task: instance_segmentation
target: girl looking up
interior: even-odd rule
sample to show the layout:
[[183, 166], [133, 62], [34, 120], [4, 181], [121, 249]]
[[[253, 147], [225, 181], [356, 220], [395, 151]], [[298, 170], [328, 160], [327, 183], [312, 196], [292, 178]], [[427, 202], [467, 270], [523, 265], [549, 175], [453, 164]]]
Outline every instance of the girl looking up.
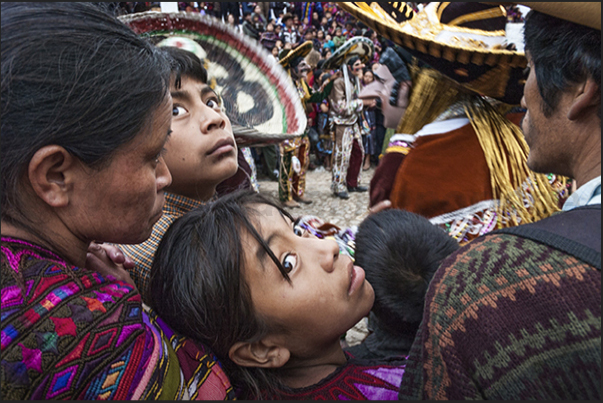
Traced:
[[239, 397], [250, 399], [279, 399], [374, 400], [395, 399], [404, 369], [403, 359], [377, 362], [355, 360], [352, 355], [344, 352], [339, 337], [369, 313], [374, 301], [373, 287], [365, 280], [365, 272], [346, 255], [341, 254], [336, 241], [318, 239], [298, 226], [289, 213], [264, 196], [251, 192], [240, 192], [226, 196], [183, 216], [174, 223], [161, 241], [151, 271], [151, 304], [170, 325], [189, 337], [208, 344], [223, 361], [227, 373], [240, 393]]

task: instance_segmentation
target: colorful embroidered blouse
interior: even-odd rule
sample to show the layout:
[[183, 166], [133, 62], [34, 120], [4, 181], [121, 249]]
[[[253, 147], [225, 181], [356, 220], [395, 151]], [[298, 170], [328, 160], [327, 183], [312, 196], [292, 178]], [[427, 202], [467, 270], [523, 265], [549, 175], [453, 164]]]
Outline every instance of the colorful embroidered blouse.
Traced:
[[405, 358], [375, 361], [355, 359], [350, 353], [346, 353], [348, 359], [347, 363], [335, 372], [316, 384], [305, 388], [282, 390], [279, 396], [271, 396], [270, 400], [325, 400], [329, 401], [338, 400], [398, 400], [398, 392], [405, 369]]
[[204, 347], [175, 334], [141, 302], [140, 295], [129, 285], [87, 270], [71, 266], [58, 256], [42, 247], [17, 239], [2, 237], [1, 284], [1, 338], [2, 398], [9, 400], [32, 399], [36, 400], [65, 399], [75, 400], [202, 399], [222, 400], [234, 398], [234, 392], [217, 359]]

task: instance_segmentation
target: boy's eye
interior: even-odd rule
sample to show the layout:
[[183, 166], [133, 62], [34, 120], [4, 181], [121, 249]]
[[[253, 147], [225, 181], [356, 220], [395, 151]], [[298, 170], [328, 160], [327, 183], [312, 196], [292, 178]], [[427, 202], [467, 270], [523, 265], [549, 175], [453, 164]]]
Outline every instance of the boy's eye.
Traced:
[[212, 98], [207, 101], [207, 106], [208, 106], [213, 109], [220, 109], [221, 107], [219, 100], [216, 98]]
[[172, 111], [172, 115], [175, 117], [180, 116], [186, 113], [187, 111], [186, 109], [180, 106], [174, 106]]
[[292, 254], [287, 254], [283, 260], [282, 264], [287, 273], [289, 273], [294, 269], [297, 262], [297, 258], [296, 255]]

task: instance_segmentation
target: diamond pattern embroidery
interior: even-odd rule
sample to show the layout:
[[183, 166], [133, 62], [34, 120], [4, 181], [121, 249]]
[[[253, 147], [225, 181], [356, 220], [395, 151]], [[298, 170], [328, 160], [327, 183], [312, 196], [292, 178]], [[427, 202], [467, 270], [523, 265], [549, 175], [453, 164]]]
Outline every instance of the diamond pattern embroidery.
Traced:
[[68, 391], [70, 389], [71, 383], [75, 375], [77, 370], [77, 366], [72, 366], [60, 372], [53, 377], [53, 381], [51, 383], [48, 398], [52, 399], [64, 392]]
[[90, 357], [106, 349], [111, 347], [116, 335], [117, 329], [113, 328], [99, 334], [95, 336], [91, 344], [91, 347], [88, 354]]

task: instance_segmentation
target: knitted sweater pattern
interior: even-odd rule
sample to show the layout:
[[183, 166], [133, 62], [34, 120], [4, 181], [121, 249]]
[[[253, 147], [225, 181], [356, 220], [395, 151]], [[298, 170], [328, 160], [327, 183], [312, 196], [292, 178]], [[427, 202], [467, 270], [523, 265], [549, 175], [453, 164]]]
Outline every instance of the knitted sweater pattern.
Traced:
[[445, 260], [433, 279], [426, 298], [424, 318], [410, 353], [400, 391], [400, 399], [493, 399], [502, 400], [521, 399], [601, 399], [601, 275], [599, 270], [565, 253], [530, 240], [511, 235], [493, 234], [477, 239]]

